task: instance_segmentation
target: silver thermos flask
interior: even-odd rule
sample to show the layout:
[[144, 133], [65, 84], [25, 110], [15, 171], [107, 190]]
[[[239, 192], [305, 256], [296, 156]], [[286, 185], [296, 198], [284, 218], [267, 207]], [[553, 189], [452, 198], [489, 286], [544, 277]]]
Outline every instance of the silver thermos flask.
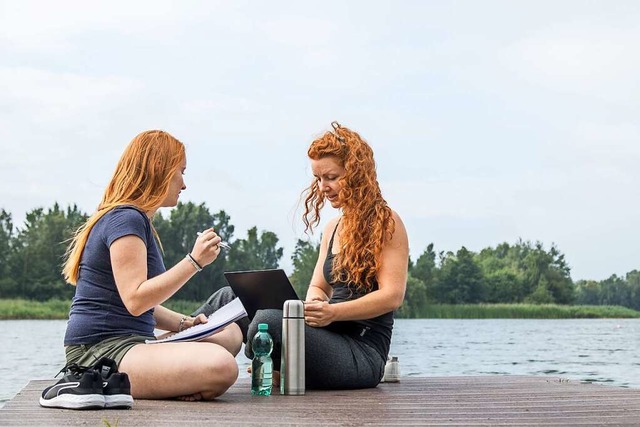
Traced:
[[281, 367], [280, 372], [281, 376], [280, 391], [282, 395], [305, 395], [305, 335], [304, 312], [304, 305], [302, 301], [298, 300], [288, 300], [284, 302], [283, 309], [282, 342]]

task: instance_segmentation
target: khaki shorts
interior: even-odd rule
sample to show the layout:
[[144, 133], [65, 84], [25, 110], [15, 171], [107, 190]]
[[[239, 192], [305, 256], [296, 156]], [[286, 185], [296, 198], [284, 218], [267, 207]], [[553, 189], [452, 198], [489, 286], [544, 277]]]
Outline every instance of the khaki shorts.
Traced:
[[136, 345], [144, 344], [146, 340], [156, 338], [136, 335], [129, 336], [109, 338], [95, 344], [89, 345], [70, 345], [65, 347], [66, 363], [69, 365], [75, 363], [81, 366], [93, 366], [97, 361], [103, 357], [107, 357], [114, 360], [118, 366], [127, 352]]

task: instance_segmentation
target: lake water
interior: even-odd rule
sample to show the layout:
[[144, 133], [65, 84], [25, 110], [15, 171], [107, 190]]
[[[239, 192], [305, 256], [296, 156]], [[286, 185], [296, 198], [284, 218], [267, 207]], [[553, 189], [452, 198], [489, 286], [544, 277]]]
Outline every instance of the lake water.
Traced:
[[[428, 319], [410, 320], [400, 319], [396, 321], [390, 355], [399, 356], [401, 376], [522, 375], [544, 375], [579, 381], [609, 384], [614, 386], [640, 388], [640, 319], [525, 320], [521, 319], [454, 320]], [[64, 355], [62, 343], [66, 321], [15, 320], [11, 321], [0, 321], [0, 326], [4, 331], [0, 339], [0, 408], [32, 379], [51, 378], [64, 366]], [[242, 375], [247, 375], [244, 370], [250, 361], [241, 353], [238, 357]]]

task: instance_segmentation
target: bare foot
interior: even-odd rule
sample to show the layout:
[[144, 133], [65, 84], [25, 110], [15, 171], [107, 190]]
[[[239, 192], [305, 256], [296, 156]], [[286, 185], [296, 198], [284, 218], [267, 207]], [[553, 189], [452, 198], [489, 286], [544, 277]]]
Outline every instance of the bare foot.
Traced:
[[[278, 371], [272, 371], [272, 387], [275, 388], [279, 388], [280, 386], [280, 372]], [[252, 366], [248, 366], [247, 369], [247, 373], [251, 374], [252, 370]]]
[[176, 400], [183, 401], [193, 402], [194, 401], [198, 401], [202, 400], [202, 396], [200, 393], [196, 393], [192, 395], [182, 396], [177, 397]]

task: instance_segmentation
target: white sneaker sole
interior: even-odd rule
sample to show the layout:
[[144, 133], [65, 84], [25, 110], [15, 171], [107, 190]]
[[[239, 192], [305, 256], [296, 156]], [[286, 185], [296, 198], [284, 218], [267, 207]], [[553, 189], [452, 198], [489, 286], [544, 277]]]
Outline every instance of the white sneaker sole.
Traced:
[[131, 395], [125, 394], [118, 394], [114, 395], [104, 395], [105, 403], [105, 408], [116, 409], [120, 408], [121, 409], [130, 409], [133, 405], [134, 401]]
[[75, 409], [100, 409], [105, 407], [105, 399], [103, 395], [96, 394], [78, 395], [65, 393], [67, 394], [62, 394], [50, 399], [45, 399], [41, 396], [39, 401], [40, 405], [44, 407], [54, 408]]

